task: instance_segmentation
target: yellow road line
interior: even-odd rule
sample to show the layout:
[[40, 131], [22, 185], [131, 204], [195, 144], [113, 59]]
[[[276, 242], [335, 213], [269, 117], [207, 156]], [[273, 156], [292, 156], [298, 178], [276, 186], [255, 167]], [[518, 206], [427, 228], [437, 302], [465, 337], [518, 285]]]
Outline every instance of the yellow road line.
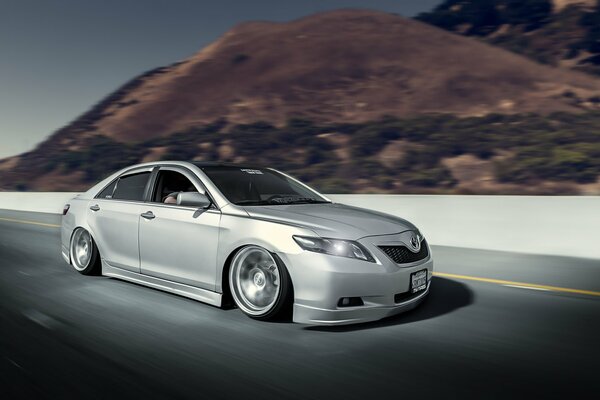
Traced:
[[3, 221], [17, 223], [35, 225], [49, 227], [58, 228], [62, 227], [60, 225], [45, 223], [33, 221], [22, 220], [7, 218], [0, 217], [0, 221]]
[[593, 296], [600, 296], [600, 292], [595, 291], [567, 288], [536, 284], [527, 283], [504, 280], [470, 276], [438, 272], [434, 272], [433, 275], [443, 277], [459, 279], [476, 281], [499, 284], [501, 285], [518, 286], [523, 288], [547, 290], [570, 293], [590, 295]]

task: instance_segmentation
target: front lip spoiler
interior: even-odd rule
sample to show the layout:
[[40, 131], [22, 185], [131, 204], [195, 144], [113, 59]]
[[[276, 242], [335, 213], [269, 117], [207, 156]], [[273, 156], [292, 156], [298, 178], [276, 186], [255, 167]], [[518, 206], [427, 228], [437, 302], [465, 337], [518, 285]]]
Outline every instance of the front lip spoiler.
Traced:
[[429, 293], [430, 290], [431, 280], [429, 280], [425, 291], [418, 296], [403, 302], [392, 305], [364, 306], [340, 309], [324, 309], [298, 304], [294, 304], [294, 314], [293, 318], [294, 322], [312, 325], [335, 326], [362, 323], [375, 321], [405, 312], [413, 309], [421, 303]]

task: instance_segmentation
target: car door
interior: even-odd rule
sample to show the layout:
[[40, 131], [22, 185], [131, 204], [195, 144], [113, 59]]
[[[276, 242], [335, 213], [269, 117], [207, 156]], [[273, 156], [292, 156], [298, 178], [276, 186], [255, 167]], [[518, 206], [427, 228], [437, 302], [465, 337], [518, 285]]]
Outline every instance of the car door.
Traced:
[[215, 290], [216, 261], [221, 213], [215, 206], [205, 210], [192, 207], [185, 207], [164, 202], [169, 194], [185, 191], [198, 191], [206, 194], [205, 189], [198, 177], [190, 171], [182, 167], [170, 166], [160, 168], [156, 177], [150, 199], [144, 206], [139, 228], [139, 236], [141, 267], [141, 273], [147, 275], [210, 290]]
[[111, 266], [139, 273], [140, 269], [138, 234], [139, 221], [146, 193], [149, 188], [150, 168], [136, 170], [123, 174], [109, 185], [94, 199], [88, 203], [88, 222], [102, 258]]

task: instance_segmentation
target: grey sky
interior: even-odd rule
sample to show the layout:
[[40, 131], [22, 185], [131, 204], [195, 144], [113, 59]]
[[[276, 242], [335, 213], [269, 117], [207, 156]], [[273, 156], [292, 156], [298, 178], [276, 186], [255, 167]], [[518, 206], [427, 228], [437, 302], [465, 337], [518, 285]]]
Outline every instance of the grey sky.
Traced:
[[440, 0], [218, 0], [212, 1], [170, 0], [0, 0], [0, 158], [29, 150], [51, 133], [75, 118], [117, 87], [141, 72], [188, 57], [215, 39], [239, 21], [264, 20], [285, 21], [320, 11], [339, 8], [371, 8], [410, 16], [432, 8]]

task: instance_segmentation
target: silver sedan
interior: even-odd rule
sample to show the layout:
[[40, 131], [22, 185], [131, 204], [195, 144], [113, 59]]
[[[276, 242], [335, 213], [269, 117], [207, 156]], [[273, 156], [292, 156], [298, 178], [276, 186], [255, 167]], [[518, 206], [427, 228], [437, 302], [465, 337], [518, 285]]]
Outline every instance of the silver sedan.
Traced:
[[250, 317], [263, 320], [278, 318], [290, 311], [295, 322], [311, 324], [334, 325], [372, 321], [412, 309], [424, 299], [429, 290], [433, 264], [430, 248], [420, 231], [406, 220], [382, 213], [335, 203], [294, 178], [270, 168], [221, 164], [177, 162], [155, 162], [129, 167], [115, 173], [72, 200], [64, 207], [61, 232], [63, 258], [83, 275], [99, 274], [129, 281], [188, 297], [220, 307], [235, 305]]

